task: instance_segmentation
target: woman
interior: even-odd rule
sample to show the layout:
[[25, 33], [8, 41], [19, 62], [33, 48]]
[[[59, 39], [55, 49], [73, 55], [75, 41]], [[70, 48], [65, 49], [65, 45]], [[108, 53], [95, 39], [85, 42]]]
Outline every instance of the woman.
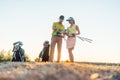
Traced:
[[79, 27], [75, 24], [75, 22], [74, 18], [70, 17], [66, 20], [68, 21], [70, 25], [67, 29], [66, 34], [68, 36], [67, 41], [67, 47], [69, 55], [70, 61], [70, 62], [74, 62], [74, 57], [72, 52], [75, 46], [76, 40], [76, 35], [79, 35], [80, 33]]

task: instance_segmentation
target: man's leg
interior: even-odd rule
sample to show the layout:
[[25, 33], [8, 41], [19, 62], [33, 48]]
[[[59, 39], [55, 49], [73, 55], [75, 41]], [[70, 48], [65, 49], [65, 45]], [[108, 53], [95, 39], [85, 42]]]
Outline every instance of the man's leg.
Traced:
[[51, 62], [53, 62], [54, 57], [54, 53], [56, 42], [56, 37], [53, 36], [51, 40], [51, 47], [49, 60]]
[[60, 62], [61, 55], [62, 43], [62, 37], [58, 37], [57, 44], [58, 54], [57, 58], [57, 62]]

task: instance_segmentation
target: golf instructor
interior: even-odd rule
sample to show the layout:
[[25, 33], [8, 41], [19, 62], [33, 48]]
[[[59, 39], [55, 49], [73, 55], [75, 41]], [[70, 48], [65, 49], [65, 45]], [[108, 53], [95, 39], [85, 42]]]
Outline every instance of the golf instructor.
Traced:
[[60, 62], [61, 55], [62, 43], [62, 38], [64, 37], [63, 32], [65, 29], [64, 25], [62, 24], [64, 20], [64, 16], [62, 14], [59, 18], [59, 21], [58, 22], [54, 22], [52, 28], [53, 29], [51, 41], [51, 47], [49, 61], [52, 62], [53, 62], [54, 58], [54, 54], [56, 43], [57, 45], [58, 54], [57, 58], [57, 62]]

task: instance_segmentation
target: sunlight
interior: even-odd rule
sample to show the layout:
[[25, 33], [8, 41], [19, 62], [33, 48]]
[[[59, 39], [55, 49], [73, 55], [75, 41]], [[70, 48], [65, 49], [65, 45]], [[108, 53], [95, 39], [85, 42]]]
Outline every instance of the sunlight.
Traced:
[[[63, 41], [63, 46], [61, 56], [61, 61], [64, 61], [69, 60], [69, 56], [67, 51], [66, 46]], [[57, 58], [57, 48], [56, 46], [55, 51], [54, 59], [56, 62]]]

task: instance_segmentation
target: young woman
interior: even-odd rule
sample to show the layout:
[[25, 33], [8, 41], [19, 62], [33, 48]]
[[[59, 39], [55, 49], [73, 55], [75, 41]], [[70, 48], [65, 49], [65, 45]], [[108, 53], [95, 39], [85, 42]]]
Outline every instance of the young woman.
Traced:
[[66, 34], [68, 36], [67, 41], [67, 47], [69, 55], [70, 61], [70, 62], [74, 62], [74, 59], [73, 52], [72, 52], [75, 46], [76, 40], [76, 35], [79, 35], [80, 33], [79, 27], [75, 24], [75, 22], [74, 18], [70, 17], [66, 20], [68, 21], [70, 25], [67, 29]]

